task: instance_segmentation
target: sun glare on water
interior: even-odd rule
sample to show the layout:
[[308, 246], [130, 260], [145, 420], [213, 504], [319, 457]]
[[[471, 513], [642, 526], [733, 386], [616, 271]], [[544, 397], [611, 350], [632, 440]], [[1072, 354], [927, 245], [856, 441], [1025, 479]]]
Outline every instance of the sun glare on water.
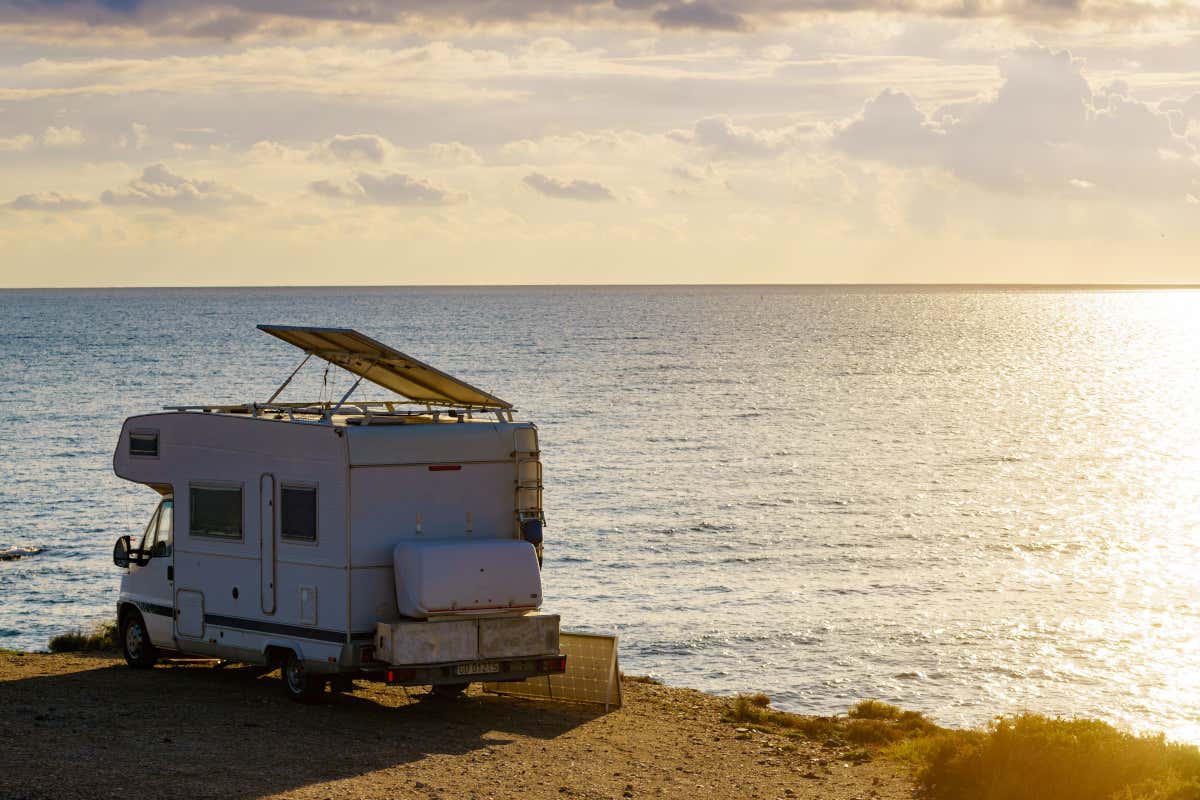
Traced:
[[1121, 294], [1108, 295], [1100, 310], [1109, 317], [1111, 338], [1091, 343], [1108, 349], [1108, 367], [1102, 375], [1079, 376], [1091, 391], [1078, 397], [1079, 435], [1089, 443], [1067, 479], [1077, 482], [1100, 482], [1109, 488], [1106, 494], [1081, 493], [1089, 502], [1071, 509], [1052, 525], [1048, 543], [1057, 553], [1029, 578], [1052, 591], [1078, 586], [1093, 595], [1088, 612], [1061, 620], [1063, 639], [1076, 643], [1073, 648], [1050, 648], [1044, 668], [1074, 674], [1074, 681], [1085, 684], [1115, 679], [1112, 693], [1127, 698], [1100, 711], [1133, 729], [1144, 729], [1147, 717], [1160, 720], [1170, 738], [1200, 743], [1200, 510], [1200, 291], [1143, 292], [1136, 303], [1122, 302]]

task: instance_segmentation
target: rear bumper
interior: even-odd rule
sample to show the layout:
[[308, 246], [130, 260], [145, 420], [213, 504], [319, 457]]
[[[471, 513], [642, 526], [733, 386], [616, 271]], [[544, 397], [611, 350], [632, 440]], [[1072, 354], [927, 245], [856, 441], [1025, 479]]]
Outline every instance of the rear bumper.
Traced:
[[566, 669], [566, 656], [560, 654], [487, 661], [469, 661], [430, 665], [386, 665], [363, 673], [364, 678], [383, 682], [389, 685], [413, 686], [424, 685], [457, 684], [472, 682], [501, 682], [520, 681], [532, 677], [562, 674]]

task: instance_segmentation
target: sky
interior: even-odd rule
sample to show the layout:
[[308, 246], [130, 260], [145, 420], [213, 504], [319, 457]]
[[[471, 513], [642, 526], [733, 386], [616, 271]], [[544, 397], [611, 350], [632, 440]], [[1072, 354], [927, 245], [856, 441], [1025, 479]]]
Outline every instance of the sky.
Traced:
[[1200, 282], [1200, 1], [1172, 0], [291, 0], [0, 0], [0, 287], [75, 286], [660, 283], [1015, 283]]

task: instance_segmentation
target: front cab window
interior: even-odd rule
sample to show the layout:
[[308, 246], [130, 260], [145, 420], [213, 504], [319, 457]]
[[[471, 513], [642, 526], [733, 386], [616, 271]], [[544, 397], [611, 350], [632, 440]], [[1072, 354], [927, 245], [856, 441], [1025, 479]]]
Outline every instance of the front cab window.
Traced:
[[137, 549], [143, 554], [143, 557], [148, 557], [153, 546], [157, 530], [158, 519], [161, 513], [161, 504], [157, 507], [145, 529]]
[[168, 499], [161, 502], [147, 525], [142, 537], [139, 548], [143, 560], [153, 557], [167, 557], [171, 555], [173, 527], [173, 500]]
[[155, 557], [170, 557], [172, 552], [173, 526], [173, 500], [167, 499], [162, 502], [158, 515], [157, 526], [157, 534], [151, 555]]

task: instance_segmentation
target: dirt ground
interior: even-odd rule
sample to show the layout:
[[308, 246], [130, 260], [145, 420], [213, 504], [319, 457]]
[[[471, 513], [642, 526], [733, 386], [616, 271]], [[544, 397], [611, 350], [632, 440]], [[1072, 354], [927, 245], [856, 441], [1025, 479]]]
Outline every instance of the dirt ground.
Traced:
[[846, 750], [754, 731], [720, 720], [726, 701], [691, 690], [625, 682], [625, 707], [606, 714], [599, 708], [522, 700], [472, 693], [457, 702], [428, 698], [423, 689], [404, 690], [359, 681], [353, 693], [334, 695], [311, 707], [284, 698], [277, 676], [232, 666], [221, 669], [199, 662], [161, 665], [150, 671], [133, 671], [113, 656], [0, 653], [0, 798], [350, 798], [366, 800], [403, 798], [491, 800], [534, 798], [819, 798], [830, 800], [910, 800], [913, 785], [896, 765], [880, 760], [859, 764], [844, 760]]

